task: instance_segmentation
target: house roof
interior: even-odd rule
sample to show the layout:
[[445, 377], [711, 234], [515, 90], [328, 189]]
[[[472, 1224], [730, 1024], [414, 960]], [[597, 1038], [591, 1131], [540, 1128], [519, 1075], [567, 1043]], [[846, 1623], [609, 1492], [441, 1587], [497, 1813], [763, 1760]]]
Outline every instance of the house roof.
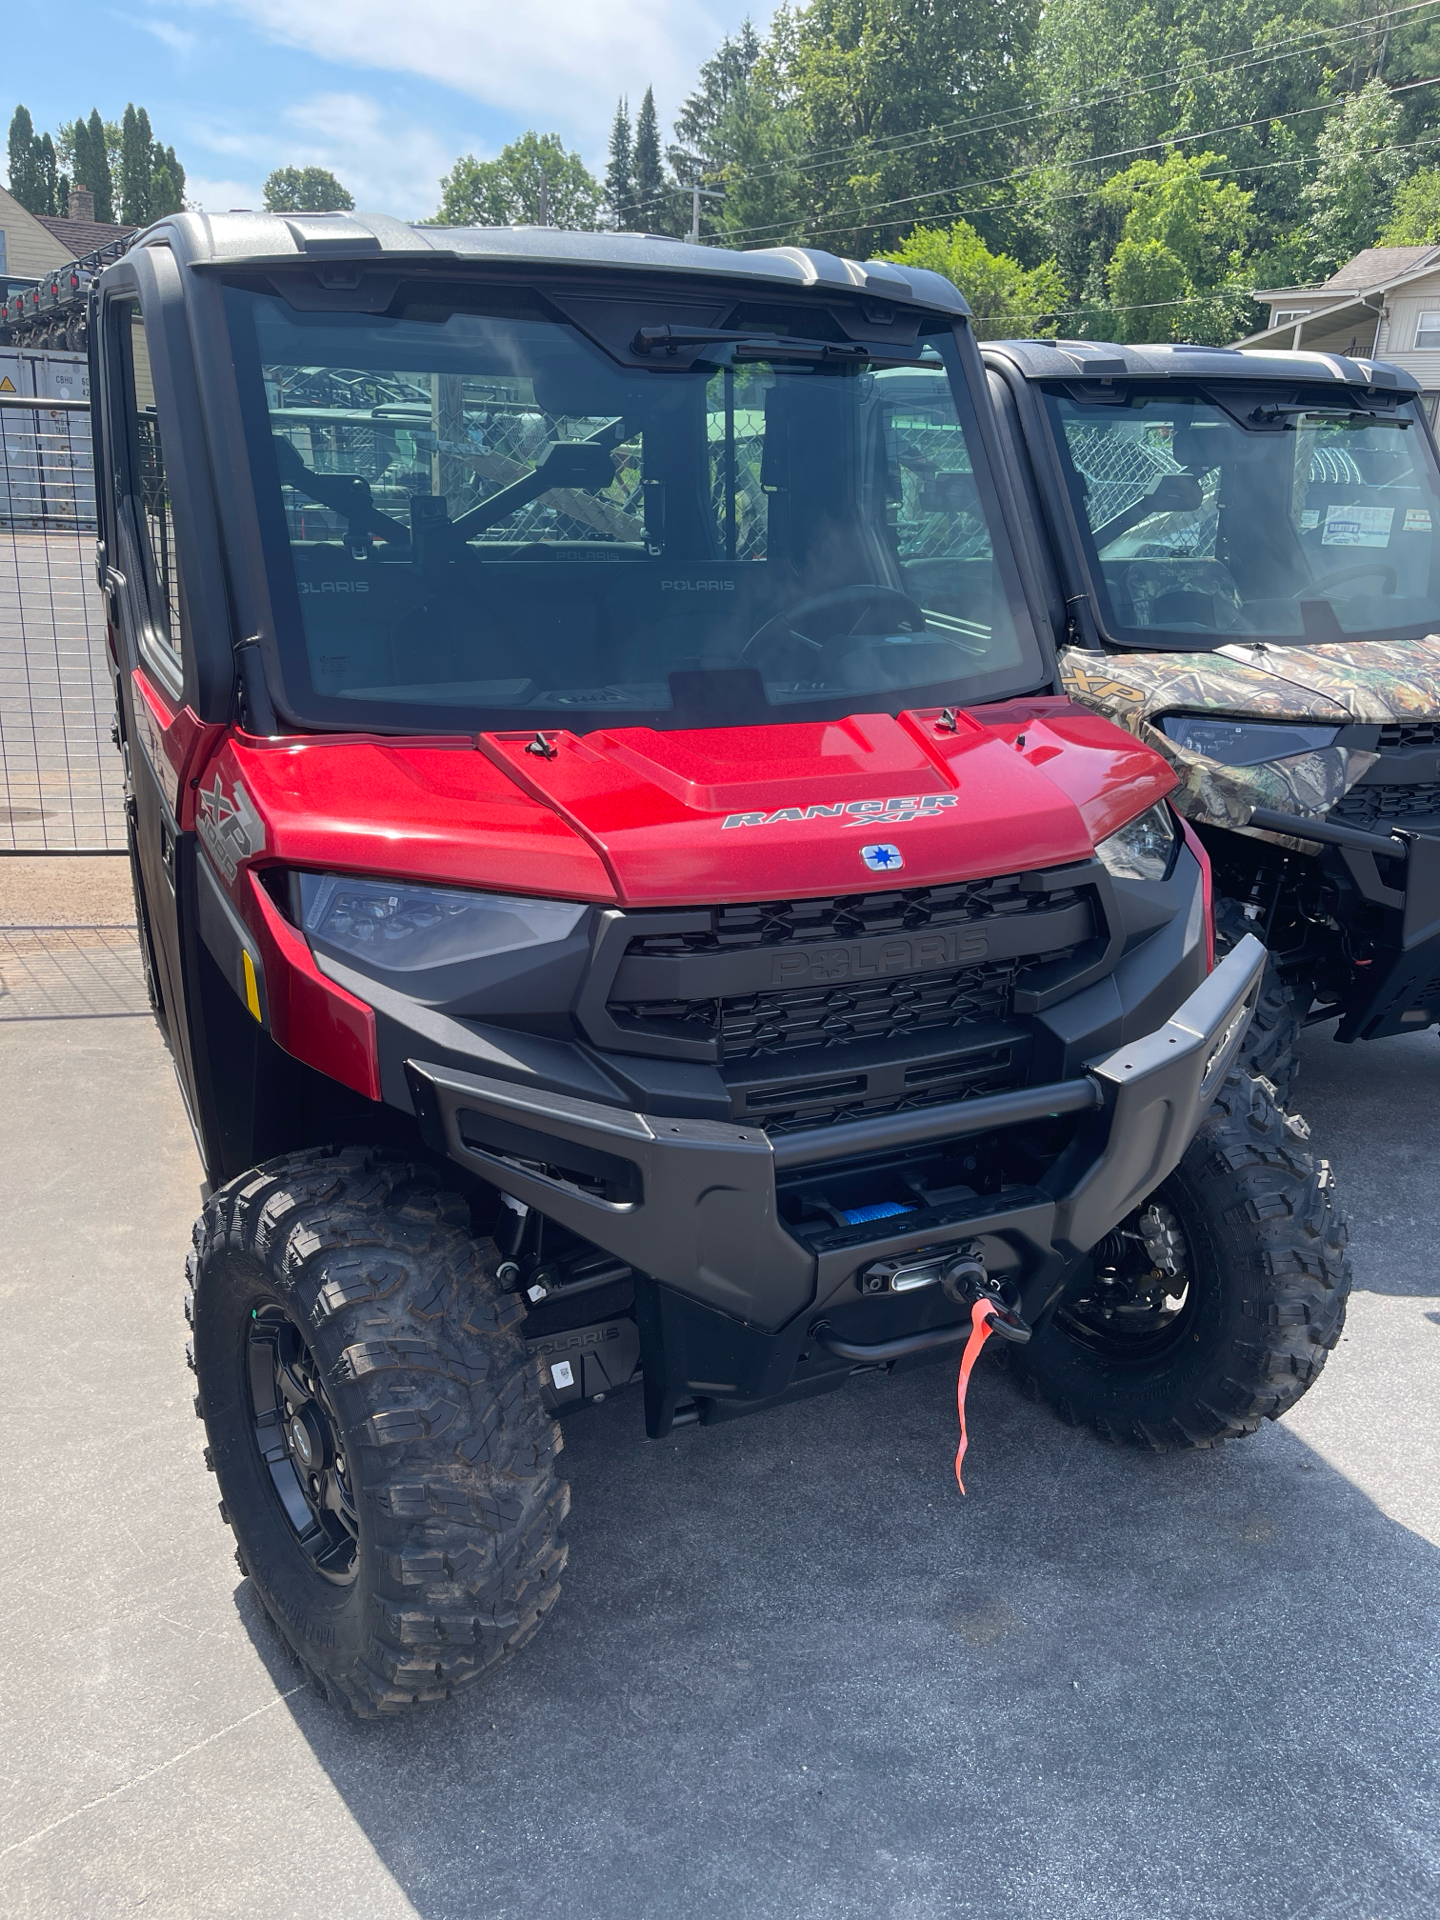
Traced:
[[1380, 287], [1415, 270], [1431, 257], [1440, 254], [1440, 247], [1428, 244], [1420, 246], [1397, 246], [1365, 249], [1354, 256], [1326, 281], [1318, 291], [1331, 292], [1356, 291]]
[[103, 246], [137, 231], [133, 226], [91, 221], [77, 221], [37, 215], [35, 220], [69, 251], [72, 258], [78, 258]]

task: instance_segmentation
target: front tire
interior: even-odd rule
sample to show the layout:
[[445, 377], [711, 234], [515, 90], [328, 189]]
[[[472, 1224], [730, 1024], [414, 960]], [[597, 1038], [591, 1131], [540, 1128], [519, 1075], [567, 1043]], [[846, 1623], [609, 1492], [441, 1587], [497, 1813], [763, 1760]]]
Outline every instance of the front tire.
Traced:
[[195, 1230], [188, 1302], [199, 1413], [240, 1563], [277, 1631], [323, 1694], [362, 1718], [406, 1710], [470, 1686], [528, 1640], [558, 1595], [568, 1490], [553, 1471], [561, 1434], [541, 1403], [541, 1379], [518, 1331], [524, 1308], [495, 1283], [495, 1245], [471, 1234], [468, 1206], [426, 1170], [374, 1149], [305, 1152], [265, 1164], [212, 1195]]
[[[1268, 955], [1255, 1010], [1238, 1057], [1238, 1063], [1250, 1076], [1267, 1080], [1275, 1090], [1276, 1101], [1282, 1108], [1288, 1105], [1299, 1070], [1297, 1050], [1304, 1015], [1309, 1011], [1309, 998], [1285, 980], [1273, 955]], [[1238, 900], [1223, 897], [1216, 902], [1214, 913], [1218, 949], [1222, 954], [1237, 945], [1242, 937], [1258, 930]]]
[[1094, 1253], [1050, 1320], [1024, 1348], [1005, 1350], [1021, 1384], [1071, 1423], [1092, 1425], [1103, 1438], [1163, 1450], [1209, 1447], [1246, 1434], [1287, 1412], [1316, 1380], [1341, 1334], [1351, 1282], [1347, 1222], [1335, 1203], [1329, 1165], [1300, 1150], [1293, 1126], [1253, 1079], [1234, 1071], [1174, 1174]]

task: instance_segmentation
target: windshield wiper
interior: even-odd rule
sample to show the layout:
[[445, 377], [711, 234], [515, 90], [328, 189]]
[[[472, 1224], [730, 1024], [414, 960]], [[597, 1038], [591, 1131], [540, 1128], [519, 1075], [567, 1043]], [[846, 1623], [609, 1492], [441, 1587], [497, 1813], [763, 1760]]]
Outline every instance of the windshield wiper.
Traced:
[[833, 342], [766, 334], [744, 334], [728, 331], [667, 325], [640, 327], [632, 341], [632, 352], [646, 357], [660, 350], [672, 357], [682, 351], [709, 344], [732, 344], [738, 360], [760, 359], [769, 361], [786, 358], [915, 367], [934, 363], [925, 363], [921, 349], [905, 352], [882, 345], [859, 342]]
[[1249, 414], [1249, 420], [1258, 425], [1274, 425], [1301, 416], [1329, 423], [1352, 422], [1366, 426], [1383, 425], [1405, 428], [1412, 424], [1412, 419], [1390, 412], [1309, 405], [1298, 403], [1272, 403], [1259, 405]]

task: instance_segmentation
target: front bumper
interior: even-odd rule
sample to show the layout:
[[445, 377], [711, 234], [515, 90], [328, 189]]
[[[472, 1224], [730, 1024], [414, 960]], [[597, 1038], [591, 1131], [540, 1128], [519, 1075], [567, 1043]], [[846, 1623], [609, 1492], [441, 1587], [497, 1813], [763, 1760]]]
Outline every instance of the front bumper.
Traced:
[[[1093, 1246], [1174, 1169], [1193, 1137], [1242, 1041], [1260, 988], [1266, 950], [1247, 935], [1160, 1028], [1115, 1051], [1072, 1080], [770, 1138], [758, 1126], [651, 1115], [532, 1089], [413, 1059], [406, 1069], [413, 1104], [428, 1145], [692, 1302], [769, 1331], [855, 1288], [855, 1275], [874, 1260], [963, 1241], [982, 1241], [991, 1272], [1012, 1277], [1028, 1319], [1049, 1303], [1068, 1264]], [[1042, 1183], [894, 1216], [887, 1234], [879, 1222], [799, 1236], [780, 1216], [776, 1176], [864, 1165], [875, 1156], [1020, 1126], [1063, 1114], [1079, 1115], [1074, 1139]]]
[[1407, 1030], [1407, 1015], [1440, 1002], [1440, 836], [1396, 826], [1389, 833], [1369, 831], [1328, 819], [1314, 820], [1256, 808], [1251, 824], [1267, 832], [1296, 836], [1302, 828], [1305, 840], [1318, 844], [1341, 867], [1360, 899], [1383, 911], [1389, 932], [1352, 993], [1345, 999], [1337, 1037], [1344, 1041], [1378, 1038]]

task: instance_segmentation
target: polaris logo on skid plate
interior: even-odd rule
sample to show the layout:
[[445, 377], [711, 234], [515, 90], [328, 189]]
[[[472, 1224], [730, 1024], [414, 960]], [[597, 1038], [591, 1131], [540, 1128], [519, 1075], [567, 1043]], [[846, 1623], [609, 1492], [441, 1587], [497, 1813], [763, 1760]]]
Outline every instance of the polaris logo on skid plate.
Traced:
[[903, 856], [895, 845], [887, 843], [864, 846], [861, 850], [861, 856], [867, 868], [879, 872], [886, 872], [898, 870], [904, 866]]

